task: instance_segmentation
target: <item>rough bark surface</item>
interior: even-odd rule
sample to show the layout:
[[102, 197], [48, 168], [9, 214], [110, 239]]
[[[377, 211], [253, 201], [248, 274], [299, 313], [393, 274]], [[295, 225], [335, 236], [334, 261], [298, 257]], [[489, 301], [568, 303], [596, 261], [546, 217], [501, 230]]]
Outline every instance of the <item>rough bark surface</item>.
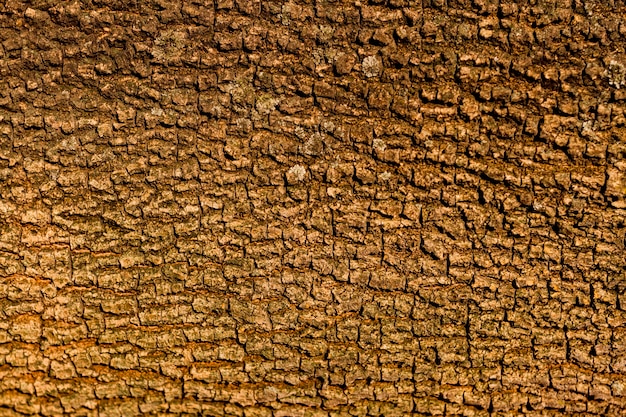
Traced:
[[626, 415], [626, 200], [626, 53], [626, 8], [623, 1], [367, 0], [356, 1], [172, 0], [3, 1], [0, 10], [0, 415], [402, 416]]

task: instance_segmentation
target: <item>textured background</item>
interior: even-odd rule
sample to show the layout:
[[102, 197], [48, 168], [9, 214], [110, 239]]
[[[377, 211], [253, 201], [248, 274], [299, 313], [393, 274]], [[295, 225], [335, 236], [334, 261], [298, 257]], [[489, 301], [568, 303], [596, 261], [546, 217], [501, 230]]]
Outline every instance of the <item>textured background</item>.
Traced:
[[6, 1], [0, 7], [0, 415], [109, 416], [157, 415], [265, 416], [538, 415], [623, 416], [626, 412], [626, 179], [626, 41], [626, 8], [623, 1], [364, 0], [360, 1], [156, 0]]

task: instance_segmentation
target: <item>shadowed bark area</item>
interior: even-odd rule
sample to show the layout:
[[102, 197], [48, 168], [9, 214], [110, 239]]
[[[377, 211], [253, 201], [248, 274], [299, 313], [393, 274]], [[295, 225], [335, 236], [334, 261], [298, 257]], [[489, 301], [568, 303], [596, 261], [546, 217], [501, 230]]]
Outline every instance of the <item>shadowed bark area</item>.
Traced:
[[175, 0], [4, 1], [0, 6], [0, 415], [85, 416], [185, 415], [261, 417], [298, 416], [626, 416], [626, 50], [626, 8], [624, 1], [366, 0], [357, 1]]

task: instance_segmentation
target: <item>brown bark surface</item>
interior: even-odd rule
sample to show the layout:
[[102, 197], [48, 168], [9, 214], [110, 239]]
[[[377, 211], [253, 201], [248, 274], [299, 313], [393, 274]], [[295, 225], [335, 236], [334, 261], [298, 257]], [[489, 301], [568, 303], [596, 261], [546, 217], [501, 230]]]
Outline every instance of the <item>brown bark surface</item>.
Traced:
[[8, 0], [0, 3], [0, 415], [87, 416], [181, 415], [234, 416], [621, 416], [626, 415], [626, 118], [626, 7], [623, 1], [371, 0], [351, 1], [181, 0]]

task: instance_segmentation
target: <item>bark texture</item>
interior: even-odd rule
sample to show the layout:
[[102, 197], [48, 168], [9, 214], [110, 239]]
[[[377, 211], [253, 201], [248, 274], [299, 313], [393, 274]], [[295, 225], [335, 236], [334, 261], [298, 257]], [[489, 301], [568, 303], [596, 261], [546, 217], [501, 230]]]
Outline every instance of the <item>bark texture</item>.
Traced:
[[0, 415], [87, 416], [181, 415], [234, 416], [622, 416], [626, 414], [626, 126], [626, 9], [624, 1], [371, 0], [349, 1], [183, 0], [4, 1], [0, 6]]

